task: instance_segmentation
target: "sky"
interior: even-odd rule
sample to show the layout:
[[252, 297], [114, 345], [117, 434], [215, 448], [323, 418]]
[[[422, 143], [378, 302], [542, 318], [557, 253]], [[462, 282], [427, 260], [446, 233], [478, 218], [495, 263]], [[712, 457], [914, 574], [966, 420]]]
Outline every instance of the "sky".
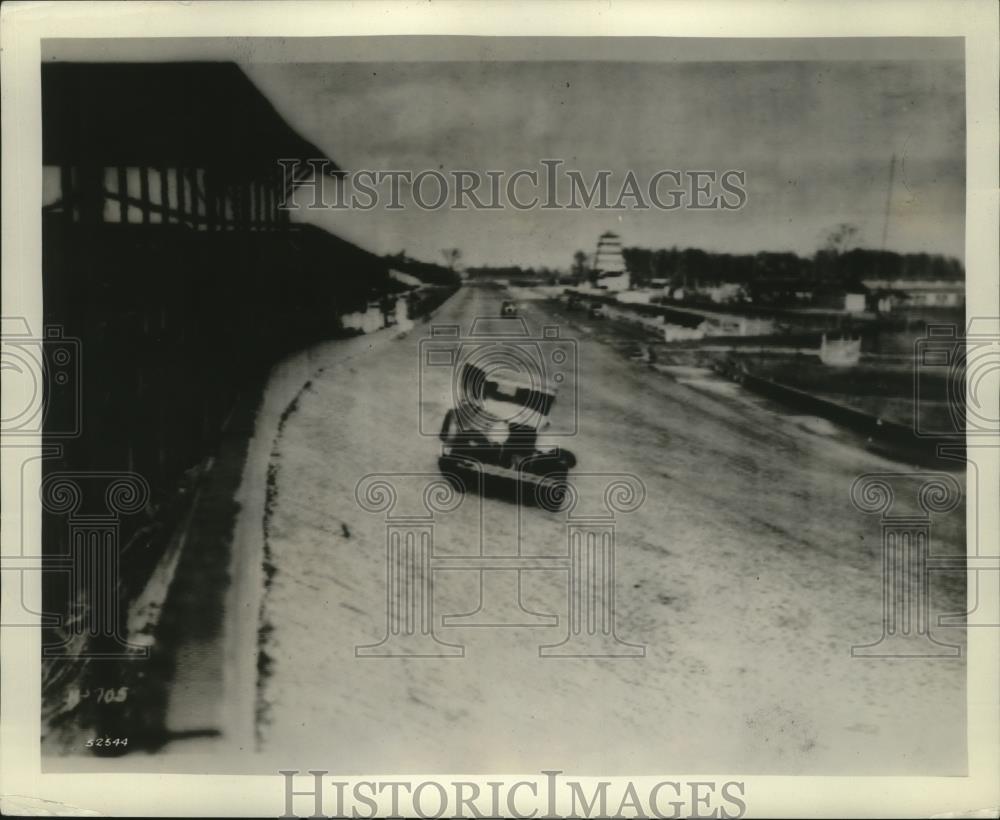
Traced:
[[[960, 40], [940, 38], [783, 39], [347, 37], [255, 40], [99, 41], [86, 45], [85, 59], [235, 59], [291, 125], [346, 170], [541, 170], [541, 159], [559, 159], [589, 179], [599, 169], [610, 170], [612, 192], [631, 169], [642, 183], [659, 170], [743, 170], [747, 204], [737, 211], [660, 210], [612, 212], [594, 210], [392, 211], [299, 210], [292, 218], [316, 223], [372, 251], [440, 260], [443, 247], [460, 247], [464, 264], [568, 268], [577, 249], [593, 252], [601, 232], [615, 229], [625, 246], [698, 248], [726, 252], [791, 251], [810, 256], [840, 222], [857, 225], [859, 246], [897, 251], [939, 253], [964, 259], [965, 157], [964, 65]], [[81, 59], [76, 42], [55, 40], [47, 49], [64, 59]], [[897, 160], [888, 211], [890, 163]]]
[[[941, 253], [964, 257], [964, 103], [961, 65], [947, 62], [784, 62], [641, 63], [553, 62], [437, 63], [378, 63], [273, 66], [253, 70], [253, 79], [295, 113], [302, 130], [346, 170], [541, 169], [541, 159], [557, 158], [589, 179], [599, 169], [610, 169], [613, 192], [631, 169], [642, 183], [660, 169], [744, 170], [747, 203], [740, 211], [530, 211], [427, 212], [411, 207], [402, 212], [310, 210], [302, 216], [378, 252], [405, 251], [424, 259], [439, 259], [441, 247], [461, 247], [465, 264], [567, 267], [577, 247], [591, 252], [601, 231], [615, 229], [626, 245], [695, 247], [736, 253], [789, 250], [811, 255], [839, 222], [857, 224], [859, 245], [880, 248], [885, 230], [887, 249]], [[891, 158], [897, 160], [887, 231], [886, 214]], [[433, 199], [437, 186], [427, 183], [427, 195]]]

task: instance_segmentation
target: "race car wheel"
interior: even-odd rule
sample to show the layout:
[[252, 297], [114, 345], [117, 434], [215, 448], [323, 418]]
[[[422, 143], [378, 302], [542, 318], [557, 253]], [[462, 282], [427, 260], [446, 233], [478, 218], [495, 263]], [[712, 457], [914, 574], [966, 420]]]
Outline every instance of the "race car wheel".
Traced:
[[441, 441], [447, 444], [451, 444], [460, 430], [456, 412], [453, 408], [448, 410], [445, 415], [440, 435]]

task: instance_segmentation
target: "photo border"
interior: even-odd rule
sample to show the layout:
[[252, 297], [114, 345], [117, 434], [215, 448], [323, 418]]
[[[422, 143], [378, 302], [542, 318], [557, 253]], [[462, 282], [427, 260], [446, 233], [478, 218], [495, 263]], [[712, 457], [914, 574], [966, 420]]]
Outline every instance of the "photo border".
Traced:
[[[961, 37], [965, 39], [967, 114], [966, 216], [967, 307], [972, 315], [998, 316], [998, 213], [998, 24], [995, 2], [979, 0], [960, 3], [822, 0], [794, 5], [774, 0], [652, 3], [636, 2], [443, 2], [429, 3], [328, 3], [240, 2], [185, 4], [145, 2], [5, 3], [0, 11], [2, 90], [2, 226], [3, 314], [25, 317], [32, 328], [41, 328], [41, 214], [40, 64], [42, 38], [208, 38], [337, 37], [367, 35], [577, 36], [598, 37]], [[282, 776], [42, 773], [40, 766], [40, 629], [7, 629], [0, 634], [3, 662], [0, 668], [0, 793], [14, 798], [105, 815], [280, 815], [285, 805]], [[696, 779], [743, 780], [749, 816], [791, 817], [796, 816], [886, 817], [996, 811], [998, 791], [1000, 707], [997, 703], [1000, 629], [968, 630], [968, 777], [764, 777], [727, 772], [697, 773]], [[40, 452], [41, 442], [26, 441], [2, 450], [3, 555], [40, 554], [40, 546], [18, 544], [19, 523], [8, 516], [23, 490], [37, 498], [37, 489], [17, 486], [18, 465], [26, 449]], [[969, 448], [971, 492], [988, 499], [998, 497], [998, 444]], [[995, 504], [969, 505], [969, 543], [997, 544], [997, 510]], [[28, 574], [25, 597], [41, 612], [39, 573]], [[662, 776], [633, 778], [647, 789], [660, 779], [693, 779], [694, 773], [666, 772]], [[539, 778], [538, 772], [462, 777], [477, 783], [500, 778]], [[323, 768], [323, 760], [288, 761], [287, 769]], [[3, 616], [19, 603], [17, 595], [5, 594]], [[572, 761], [555, 761], [572, 777]], [[593, 787], [598, 778], [575, 778]]]

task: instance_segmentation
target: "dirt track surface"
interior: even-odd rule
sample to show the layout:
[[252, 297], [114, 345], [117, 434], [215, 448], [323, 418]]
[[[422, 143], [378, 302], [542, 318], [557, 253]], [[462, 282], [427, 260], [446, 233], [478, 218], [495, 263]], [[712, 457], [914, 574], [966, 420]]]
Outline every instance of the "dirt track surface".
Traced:
[[[448, 382], [435, 370], [420, 389], [420, 343], [430, 324], [346, 357], [336, 342], [315, 349], [312, 380], [289, 410], [273, 450], [265, 528], [270, 576], [265, 594], [258, 730], [263, 755], [283, 765], [318, 766], [335, 772], [509, 772], [561, 768], [580, 774], [648, 774], [707, 771], [777, 774], [959, 774], [965, 771], [965, 660], [959, 659], [852, 659], [851, 645], [876, 642], [882, 630], [882, 563], [880, 517], [857, 512], [848, 492], [859, 474], [913, 470], [869, 454], [822, 419], [796, 418], [723, 382], [695, 373], [668, 378], [597, 340], [585, 321], [559, 329], [577, 344], [578, 374], [564, 384], [554, 422], [566, 425], [575, 378], [579, 393], [577, 434], [568, 441], [583, 474], [634, 474], [646, 488], [642, 506], [616, 517], [615, 629], [622, 642], [646, 647], [643, 658], [539, 658], [538, 646], [558, 644], [567, 633], [567, 573], [557, 568], [520, 572], [520, 608], [517, 571], [442, 569], [433, 573], [435, 633], [443, 643], [464, 646], [464, 657], [401, 658], [356, 657], [356, 646], [376, 644], [386, 635], [386, 517], [358, 506], [355, 487], [366, 474], [386, 474], [398, 494], [398, 513], [418, 502], [422, 486], [438, 472], [439, 440], [420, 434], [419, 418], [441, 419], [449, 403]], [[468, 495], [455, 510], [434, 517], [434, 556], [509, 555], [524, 554], [558, 557], [567, 555], [567, 516]], [[467, 334], [475, 316], [498, 317], [502, 291], [466, 286], [441, 308], [432, 324], [459, 323]], [[932, 552], [941, 555], [964, 553], [964, 506], [934, 519]], [[960, 576], [931, 576], [933, 614], [965, 610]], [[552, 318], [537, 301], [521, 307], [534, 338]], [[480, 622], [535, 625], [441, 625], [441, 617], [475, 612]], [[935, 628], [936, 638], [965, 648], [964, 630]], [[895, 514], [915, 513], [916, 494], [900, 491]]]

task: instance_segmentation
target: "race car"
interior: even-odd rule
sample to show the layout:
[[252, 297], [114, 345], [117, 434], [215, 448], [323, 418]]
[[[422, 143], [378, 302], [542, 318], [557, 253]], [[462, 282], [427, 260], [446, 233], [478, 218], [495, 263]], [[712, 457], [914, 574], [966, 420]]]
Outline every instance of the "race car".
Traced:
[[504, 300], [501, 306], [501, 317], [507, 317], [518, 316], [518, 311], [515, 302], [508, 300]]
[[440, 436], [443, 445], [439, 465], [443, 476], [459, 491], [476, 490], [485, 496], [501, 496], [517, 502], [551, 511], [561, 510], [569, 499], [568, 473], [576, 464], [576, 458], [570, 451], [557, 447], [540, 447], [538, 441], [539, 430], [547, 425], [547, 417], [555, 400], [555, 390], [519, 383], [515, 380], [489, 376], [474, 365], [465, 363], [460, 381], [463, 395], [445, 415]]

